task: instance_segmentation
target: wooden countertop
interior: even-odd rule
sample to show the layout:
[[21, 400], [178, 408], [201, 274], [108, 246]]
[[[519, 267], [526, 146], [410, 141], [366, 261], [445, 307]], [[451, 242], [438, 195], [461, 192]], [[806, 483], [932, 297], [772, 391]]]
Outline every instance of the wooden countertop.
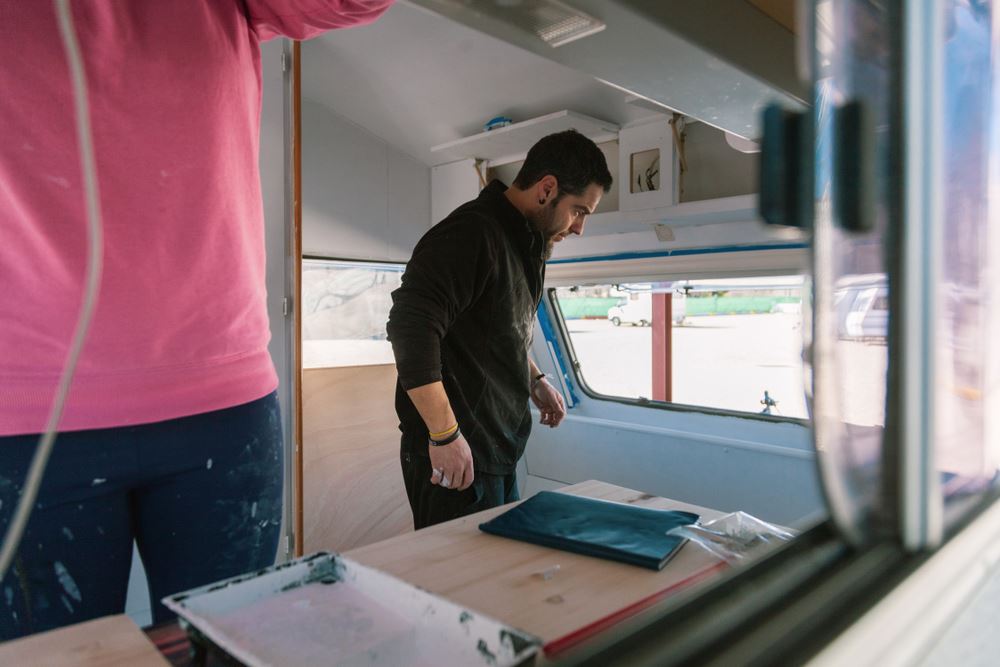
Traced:
[[[389, 573], [417, 586], [541, 638], [549, 646], [568, 646], [589, 629], [601, 628], [647, 603], [670, 594], [674, 589], [705, 577], [721, 567], [719, 561], [690, 542], [660, 571], [564, 552], [482, 533], [477, 525], [509, 509], [507, 505], [346, 552], [343, 556]], [[120, 614], [0, 644], [0, 664], [86, 665], [92, 667], [125, 664], [141, 666], [169, 664], [129, 618]], [[706, 522], [722, 513], [597, 481], [589, 481], [559, 489], [563, 492], [656, 508], [694, 511]], [[186, 643], [181, 636], [181, 647], [174, 664], [187, 664]]]
[[114, 615], [0, 644], [0, 665], [44, 665], [48, 667], [98, 667], [126, 665], [140, 667], [163, 667], [169, 665], [142, 631], [126, 615]]
[[[720, 568], [719, 561], [695, 544], [689, 543], [658, 572], [631, 565], [565, 552], [483, 533], [477, 525], [509, 509], [509, 504], [346, 552], [342, 555], [368, 566], [375, 567], [450, 600], [551, 642], [563, 639], [644, 600]], [[698, 513], [704, 522], [720, 516], [720, 512], [597, 481], [589, 481], [559, 489], [563, 492], [660, 509], [674, 509]]]

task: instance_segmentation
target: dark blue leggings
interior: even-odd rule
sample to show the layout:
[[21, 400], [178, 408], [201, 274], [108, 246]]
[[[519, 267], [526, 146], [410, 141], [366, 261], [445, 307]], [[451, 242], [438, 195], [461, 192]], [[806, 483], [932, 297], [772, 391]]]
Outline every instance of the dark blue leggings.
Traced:
[[[57, 438], [35, 507], [10, 570], [0, 586], [0, 641], [124, 611], [134, 538], [147, 572], [155, 622], [168, 620], [172, 614], [158, 601], [165, 596], [274, 563], [282, 515], [283, 464], [281, 423], [276, 393], [242, 406], [153, 424], [65, 433]], [[6, 532], [39, 437], [35, 436], [0, 437], [0, 529]]]

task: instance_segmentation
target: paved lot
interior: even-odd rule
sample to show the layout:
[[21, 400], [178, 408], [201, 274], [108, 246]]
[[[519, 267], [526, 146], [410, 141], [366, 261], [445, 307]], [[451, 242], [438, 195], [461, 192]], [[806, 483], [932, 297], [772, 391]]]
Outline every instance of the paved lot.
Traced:
[[[772, 314], [690, 317], [684, 326], [673, 326], [673, 402], [760, 413], [763, 407], [760, 403], [766, 389], [777, 403], [774, 414], [807, 418], [802, 363], [802, 341], [800, 320], [797, 314], [777, 313]], [[651, 395], [651, 328], [625, 326], [615, 327], [605, 320], [572, 320], [567, 323], [584, 377], [594, 391], [611, 395], [638, 397]], [[883, 345], [840, 341], [838, 353], [849, 359], [855, 374], [847, 384], [852, 388], [844, 393], [844, 407], [853, 417], [853, 423], [871, 424], [880, 422], [882, 417], [882, 398], [878, 386], [879, 374], [885, 373], [885, 349]]]

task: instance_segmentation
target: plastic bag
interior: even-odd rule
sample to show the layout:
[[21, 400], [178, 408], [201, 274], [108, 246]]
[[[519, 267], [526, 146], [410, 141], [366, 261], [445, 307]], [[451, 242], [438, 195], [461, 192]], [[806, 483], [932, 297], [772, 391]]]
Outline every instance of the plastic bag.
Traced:
[[705, 523], [681, 526], [668, 531], [668, 535], [680, 536], [698, 544], [713, 554], [731, 564], [737, 563], [779, 544], [793, 539], [797, 533], [793, 531], [770, 524], [741, 511], [736, 511]]

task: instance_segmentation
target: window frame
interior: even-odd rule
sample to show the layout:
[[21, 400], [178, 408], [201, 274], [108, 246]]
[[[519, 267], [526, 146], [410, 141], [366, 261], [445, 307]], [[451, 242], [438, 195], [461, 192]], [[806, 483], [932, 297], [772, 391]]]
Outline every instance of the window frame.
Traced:
[[547, 287], [545, 295], [546, 304], [550, 309], [553, 328], [558, 332], [559, 342], [563, 347], [569, 368], [564, 370], [573, 373], [573, 377], [584, 394], [591, 399], [659, 410], [686, 413], [697, 413], [716, 416], [750, 419], [774, 423], [791, 423], [810, 428], [810, 420], [796, 417], [772, 415], [672, 402], [661, 401], [645, 398], [632, 398], [609, 395], [595, 391], [586, 381], [561, 309], [556, 294], [557, 287]]

